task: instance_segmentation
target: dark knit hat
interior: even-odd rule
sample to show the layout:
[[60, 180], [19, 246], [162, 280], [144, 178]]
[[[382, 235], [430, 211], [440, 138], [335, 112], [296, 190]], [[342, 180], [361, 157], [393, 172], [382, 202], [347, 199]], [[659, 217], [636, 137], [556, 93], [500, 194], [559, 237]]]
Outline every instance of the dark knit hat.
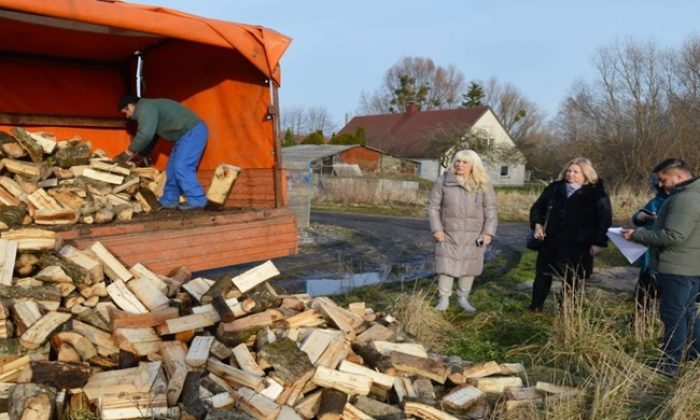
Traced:
[[118, 108], [120, 111], [125, 108], [128, 104], [136, 104], [139, 100], [140, 98], [136, 96], [131, 94], [126, 94], [128, 95], [125, 95], [119, 100], [118, 104]]

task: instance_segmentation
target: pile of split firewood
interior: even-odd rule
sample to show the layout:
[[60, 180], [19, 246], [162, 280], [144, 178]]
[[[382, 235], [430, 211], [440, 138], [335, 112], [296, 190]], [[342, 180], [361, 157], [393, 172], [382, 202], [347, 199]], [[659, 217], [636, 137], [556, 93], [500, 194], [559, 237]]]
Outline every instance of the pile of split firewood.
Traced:
[[4, 277], [0, 278], [0, 414], [0, 418], [46, 419], [71, 413], [72, 418], [124, 419], [128, 418], [267, 419], [391, 419], [416, 418], [435, 419], [480, 418], [492, 415], [494, 411], [538, 404], [546, 398], [563, 398], [577, 393], [575, 389], [540, 382], [529, 388], [522, 364], [472, 363], [431, 353], [404, 333], [391, 315], [375, 312], [360, 302], [343, 309], [328, 298], [278, 294], [267, 281], [280, 273], [270, 261], [238, 275], [214, 280], [194, 277], [183, 266], [165, 276], [153, 273], [139, 263], [128, 269], [98, 241], [85, 250], [63, 245], [55, 232], [25, 229], [3, 238], [0, 248], [15, 242], [17, 250], [35, 250], [36, 261], [16, 264], [32, 277], [12, 276], [12, 270], [3, 265]]
[[48, 225], [82, 223], [105, 223], [115, 220], [131, 220], [134, 213], [159, 209], [157, 198], [162, 192], [165, 174], [153, 167], [134, 167], [130, 165], [115, 163], [99, 151], [92, 153], [90, 142], [79, 139], [57, 141], [53, 135], [45, 133], [33, 133], [15, 127], [10, 133], [0, 132], [0, 150], [4, 156], [0, 162], [0, 221], [8, 226], [33, 223]]

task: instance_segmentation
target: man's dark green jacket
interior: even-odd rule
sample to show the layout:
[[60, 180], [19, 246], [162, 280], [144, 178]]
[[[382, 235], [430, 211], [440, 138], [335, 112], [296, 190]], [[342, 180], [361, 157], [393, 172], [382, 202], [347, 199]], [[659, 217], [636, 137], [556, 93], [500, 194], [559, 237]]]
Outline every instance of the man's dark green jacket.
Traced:
[[656, 267], [659, 273], [686, 276], [700, 276], [700, 176], [687, 181], [677, 186], [663, 204], [660, 209], [657, 220], [651, 229], [640, 229], [634, 232], [632, 239], [637, 242], [652, 246], [652, 267]]
[[138, 122], [138, 130], [131, 143], [129, 149], [133, 152], [140, 152], [148, 147], [156, 134], [160, 137], [167, 140], [176, 142], [180, 138], [186, 133], [202, 121], [196, 114], [181, 104], [173, 100], [167, 99], [140, 99], [136, 104], [131, 119]]

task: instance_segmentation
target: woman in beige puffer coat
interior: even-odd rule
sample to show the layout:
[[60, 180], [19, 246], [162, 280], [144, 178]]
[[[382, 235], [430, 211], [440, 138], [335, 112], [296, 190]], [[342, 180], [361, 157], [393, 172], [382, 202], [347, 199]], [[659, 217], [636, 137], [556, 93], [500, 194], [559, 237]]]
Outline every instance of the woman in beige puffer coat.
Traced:
[[428, 213], [432, 234], [436, 241], [435, 254], [435, 270], [438, 275], [439, 299], [436, 309], [442, 311], [448, 309], [454, 278], [458, 279], [457, 295], [459, 304], [464, 310], [472, 312], [476, 310], [469, 302], [468, 298], [475, 276], [482, 273], [485, 247], [491, 243], [497, 229], [497, 213], [495, 195], [481, 160], [477, 153], [471, 150], [462, 150], [455, 154], [451, 168], [436, 181], [432, 189], [428, 206]]

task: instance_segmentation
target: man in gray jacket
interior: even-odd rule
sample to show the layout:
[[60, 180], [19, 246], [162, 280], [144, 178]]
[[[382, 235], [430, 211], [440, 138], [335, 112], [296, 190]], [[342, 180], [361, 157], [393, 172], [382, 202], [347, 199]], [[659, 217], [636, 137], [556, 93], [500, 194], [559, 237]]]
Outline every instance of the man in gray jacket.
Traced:
[[691, 167], [681, 159], [669, 158], [658, 164], [654, 169], [661, 186], [672, 192], [660, 209], [656, 222], [650, 229], [643, 228], [625, 231], [626, 238], [652, 247], [652, 263], [658, 270], [657, 282], [660, 295], [660, 314], [664, 327], [663, 348], [667, 361], [663, 368], [667, 373], [675, 374], [685, 352], [687, 360], [700, 357], [700, 322], [696, 322], [697, 316], [697, 298], [700, 293], [700, 178], [693, 178]]

